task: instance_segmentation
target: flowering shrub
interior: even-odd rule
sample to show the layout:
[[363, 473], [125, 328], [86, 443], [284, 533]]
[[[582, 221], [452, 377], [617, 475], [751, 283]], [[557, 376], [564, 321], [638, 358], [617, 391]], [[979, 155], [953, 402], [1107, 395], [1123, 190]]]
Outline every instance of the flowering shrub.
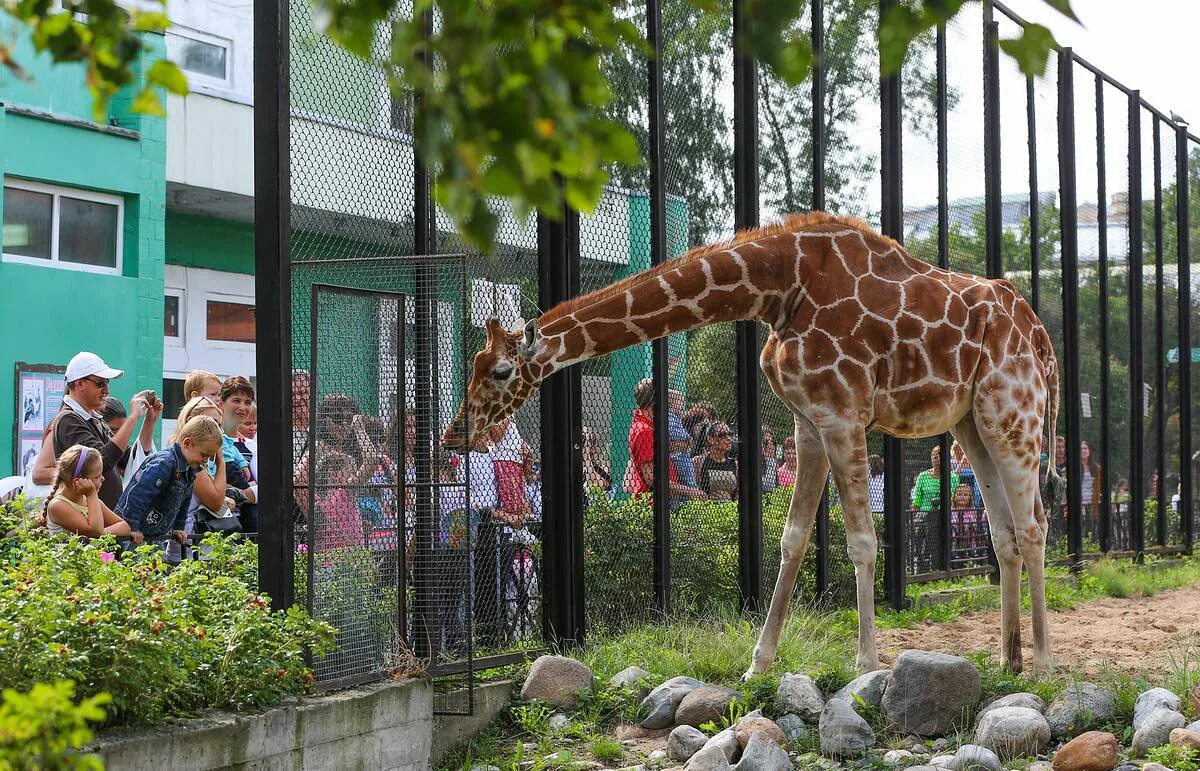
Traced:
[[70, 681], [60, 681], [54, 684], [37, 683], [27, 694], [5, 689], [0, 707], [0, 769], [54, 769], [80, 771], [104, 768], [98, 756], [78, 753], [94, 736], [88, 724], [103, 721], [106, 713], [103, 707], [109, 702], [108, 694], [99, 694], [75, 703], [75, 684]]
[[[27, 691], [37, 683], [74, 680], [82, 698], [107, 692], [112, 698], [111, 721], [122, 722], [144, 721], [207, 707], [266, 706], [289, 694], [303, 693], [313, 680], [304, 658], [308, 646], [318, 655], [328, 652], [335, 632], [329, 625], [315, 622], [299, 607], [272, 613], [268, 600], [257, 592], [257, 546], [212, 534], [205, 542], [210, 559], [186, 562], [169, 570], [154, 547], [144, 546], [115, 560], [115, 543], [110, 537], [85, 544], [80, 538], [21, 532], [0, 540], [0, 668], [0, 686]], [[0, 527], [13, 515], [0, 507]]]

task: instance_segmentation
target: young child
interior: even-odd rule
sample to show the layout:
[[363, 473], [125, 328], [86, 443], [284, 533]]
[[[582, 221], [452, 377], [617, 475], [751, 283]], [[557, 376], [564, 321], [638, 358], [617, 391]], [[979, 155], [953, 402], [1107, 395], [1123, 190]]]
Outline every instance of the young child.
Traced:
[[363, 416], [356, 414], [350, 423], [362, 460], [357, 469], [352, 456], [339, 450], [321, 449], [318, 454], [315, 498], [320, 517], [316, 525], [317, 549], [322, 552], [332, 549], [362, 546], [366, 543], [356, 490], [350, 489], [362, 487], [378, 469], [380, 454], [367, 435]]
[[[46, 527], [52, 533], [69, 532], [84, 536], [95, 537], [108, 534], [126, 538], [131, 536], [131, 530], [127, 522], [119, 517], [98, 498], [98, 491], [103, 479], [103, 459], [98, 450], [80, 445], [74, 445], [66, 450], [57, 461], [55, 476], [46, 505]], [[140, 544], [140, 538], [135, 538], [135, 542]]]
[[181, 545], [188, 539], [184, 527], [197, 475], [208, 461], [221, 452], [223, 433], [215, 418], [198, 414], [176, 430], [174, 443], [146, 460], [122, 495], [117, 505], [117, 513], [127, 521], [131, 530], [152, 541], [161, 540], [169, 534]]

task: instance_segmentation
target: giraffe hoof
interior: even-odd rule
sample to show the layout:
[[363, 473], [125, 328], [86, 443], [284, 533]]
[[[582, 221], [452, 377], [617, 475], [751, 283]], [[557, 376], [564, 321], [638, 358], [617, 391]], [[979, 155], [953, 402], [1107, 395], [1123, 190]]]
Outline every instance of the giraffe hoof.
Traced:
[[1049, 675], [1054, 673], [1055, 669], [1055, 665], [1052, 657], [1048, 656], [1036, 657], [1032, 669], [1033, 673], [1040, 675]]
[[761, 668], [756, 665], [752, 665], [741, 677], [741, 682], [747, 682], [756, 677], [764, 673], [769, 669], [769, 665], [761, 667]]

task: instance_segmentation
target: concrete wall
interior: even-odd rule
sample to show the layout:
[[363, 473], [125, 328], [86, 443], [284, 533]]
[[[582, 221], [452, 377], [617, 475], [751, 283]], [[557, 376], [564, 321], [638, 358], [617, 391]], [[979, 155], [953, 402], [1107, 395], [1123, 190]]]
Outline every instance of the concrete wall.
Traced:
[[301, 704], [277, 708], [257, 714], [209, 713], [199, 719], [105, 734], [91, 751], [99, 753], [107, 767], [127, 771], [157, 771], [164, 768], [180, 771], [237, 767], [264, 769], [393, 769], [400, 771], [424, 771], [432, 767], [432, 687], [425, 679], [380, 683], [304, 700]]

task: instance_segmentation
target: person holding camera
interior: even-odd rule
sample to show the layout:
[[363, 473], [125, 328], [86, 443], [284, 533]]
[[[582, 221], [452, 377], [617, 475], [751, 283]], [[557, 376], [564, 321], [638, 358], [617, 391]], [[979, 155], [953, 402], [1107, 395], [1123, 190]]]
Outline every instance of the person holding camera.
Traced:
[[164, 406], [152, 390], [141, 391], [130, 400], [127, 420], [115, 435], [99, 414], [109, 393], [109, 381], [123, 376], [124, 372], [110, 367], [96, 354], [82, 351], [69, 361], [66, 371], [67, 393], [64, 397], [62, 409], [52, 424], [54, 458], [58, 459], [69, 448], [79, 444], [99, 451], [103, 460], [103, 481], [99, 490], [99, 500], [110, 509], [115, 509], [124, 487], [119, 469], [128, 464], [131, 440], [140, 420], [144, 416], [138, 440], [142, 447], [151, 447], [156, 425]]

